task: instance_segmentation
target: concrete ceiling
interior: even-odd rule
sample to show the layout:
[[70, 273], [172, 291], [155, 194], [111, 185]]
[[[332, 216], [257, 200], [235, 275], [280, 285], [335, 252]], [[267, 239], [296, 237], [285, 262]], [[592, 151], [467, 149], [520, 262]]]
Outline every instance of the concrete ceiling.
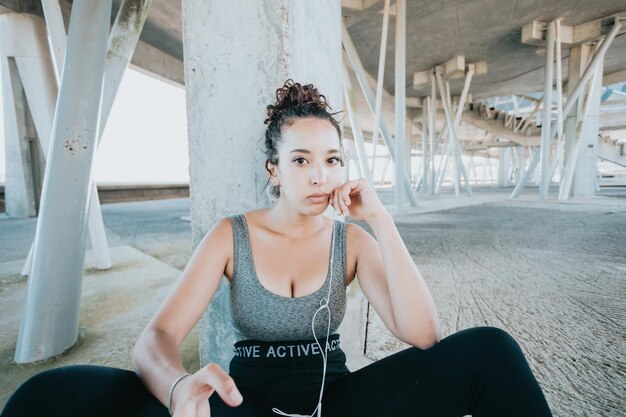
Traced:
[[[413, 73], [429, 69], [457, 55], [464, 55], [467, 63], [487, 61], [489, 73], [475, 77], [471, 89], [474, 98], [537, 91], [542, 90], [544, 56], [536, 54], [536, 46], [521, 44], [521, 27], [534, 20], [549, 21], [558, 17], [565, 18], [562, 24], [573, 26], [626, 10], [625, 0], [407, 0], [407, 97], [428, 96], [428, 88], [413, 89]], [[343, 18], [366, 70], [375, 77], [377, 72], [382, 20], [383, 0], [343, 0]], [[148, 48], [158, 51], [179, 64], [183, 60], [181, 5], [180, 0], [153, 0], [136, 55]], [[604, 73], [611, 74], [626, 69], [626, 33], [621, 33], [614, 41], [606, 55]], [[394, 94], [394, 16], [390, 20], [384, 86], [389, 93]], [[0, 12], [15, 11], [42, 15], [39, 0], [0, 0]], [[182, 84], [182, 64], [174, 71], [160, 70], [156, 65], [147, 70]], [[460, 79], [451, 81], [451, 91], [453, 95], [461, 93], [462, 83]], [[67, 16], [71, 7], [71, 0], [61, 0], [62, 9]], [[113, 21], [122, 0], [113, 0]], [[147, 58], [133, 61], [136, 66], [148, 67]], [[564, 49], [564, 74], [566, 74], [568, 49]]]
[[[140, 37], [141, 40], [159, 49], [169, 55], [181, 61], [183, 60], [182, 28], [181, 5], [181, 0], [152, 0], [148, 16]], [[112, 21], [114, 20], [122, 0], [113, 0], [113, 6]]]
[[[488, 74], [474, 77], [471, 90], [474, 96], [494, 96], [543, 90], [544, 55], [536, 55], [536, 46], [521, 44], [521, 27], [534, 20], [549, 21], [559, 17], [564, 18], [562, 25], [574, 26], [626, 10], [626, 1], [621, 0], [407, 0], [407, 96], [424, 96], [429, 94], [429, 87], [413, 89], [413, 72], [427, 70], [457, 55], [464, 55], [467, 63], [486, 61], [488, 65]], [[382, 26], [382, 15], [378, 13], [368, 13], [361, 18], [358, 10], [349, 12], [351, 17], [345, 19], [364, 66], [369, 73], [376, 76]], [[626, 69], [626, 34], [622, 33], [615, 39], [605, 57], [604, 73], [608, 74]], [[392, 95], [394, 90], [393, 70], [394, 50], [393, 34], [395, 30], [394, 20], [390, 19], [384, 86]], [[463, 80], [452, 80], [451, 86], [452, 95], [460, 94]], [[381, 10], [384, 1], [377, 1], [370, 9]], [[563, 59], [563, 72], [567, 75], [567, 59]], [[563, 49], [563, 56], [568, 57], [569, 50]]]

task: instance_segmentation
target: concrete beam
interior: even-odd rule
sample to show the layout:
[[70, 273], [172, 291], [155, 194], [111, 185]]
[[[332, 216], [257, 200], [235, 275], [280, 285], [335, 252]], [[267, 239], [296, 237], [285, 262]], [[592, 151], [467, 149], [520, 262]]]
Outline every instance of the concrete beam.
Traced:
[[[342, 8], [342, 15], [345, 25], [349, 28], [366, 19], [372, 19], [376, 20], [382, 18], [384, 0], [342, 0], [341, 4]], [[394, 0], [392, 0], [392, 3], [389, 9], [389, 15], [394, 16], [397, 14]]]
[[600, 113], [600, 129], [605, 130], [617, 130], [626, 129], [626, 112], [613, 112], [609, 113]]
[[341, 0], [341, 5], [342, 9], [350, 9], [362, 11], [367, 11], [375, 8], [376, 6], [380, 6], [381, 1], [377, 0]]
[[185, 84], [183, 62], [180, 60], [143, 41], [139, 40], [136, 46], [131, 60], [130, 67], [135, 70], [142, 73], [172, 85], [183, 88]]
[[521, 146], [514, 142], [497, 142], [493, 141], [493, 142], [484, 143], [480, 144], [472, 144], [464, 146], [464, 152], [466, 153], [479, 150], [483, 150], [491, 148], [497, 148], [516, 147]]
[[465, 57], [462, 55], [458, 55], [441, 64], [444, 68], [443, 74], [443, 78], [446, 79], [462, 78], [465, 74]]
[[614, 163], [623, 167], [626, 167], [626, 153], [625, 144], [618, 144], [608, 143], [604, 141], [600, 141], [597, 148], [597, 158]]
[[614, 72], [610, 74], [605, 74], [603, 77], [602, 85], [605, 86], [623, 82], [626, 81], [626, 69], [620, 71]]
[[35, 14], [41, 16], [43, 12], [42, 11], [42, 6], [40, 0], [1, 0], [2, 6], [0, 6], [0, 14], [9, 13], [22, 13]]
[[538, 146], [540, 142], [540, 136], [527, 136], [517, 133], [505, 128], [503, 124], [496, 121], [485, 120], [475, 113], [470, 111], [462, 113], [462, 120], [465, 122], [490, 133], [495, 136], [499, 136], [520, 145], [529, 146]]
[[[467, 75], [469, 71], [469, 66], [473, 64], [473, 75], [483, 75], [488, 73], [488, 65], [486, 61], [480, 61], [472, 63], [466, 63], [464, 56], [457, 56], [450, 59], [444, 63], [437, 66], [443, 69], [442, 75], [444, 79], [449, 79], [460, 78]], [[430, 83], [430, 78], [432, 74], [432, 69], [412, 73], [413, 74], [413, 88], [418, 89]]]
[[[610, 15], [588, 22], [575, 26], [571, 26], [561, 25], [561, 42], [564, 47], [572, 47], [597, 40], [608, 33], [616, 20], [626, 18], [626, 10], [621, 12]], [[521, 43], [545, 47], [547, 30], [549, 23], [535, 20], [526, 24], [522, 28]], [[619, 33], [626, 32], [626, 28], [622, 28]]]

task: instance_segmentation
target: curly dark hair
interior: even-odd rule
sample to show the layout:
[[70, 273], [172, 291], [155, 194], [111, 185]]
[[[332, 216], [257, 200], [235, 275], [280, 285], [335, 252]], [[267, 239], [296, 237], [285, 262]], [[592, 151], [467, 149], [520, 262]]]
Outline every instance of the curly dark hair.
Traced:
[[[269, 173], [268, 163], [278, 165], [278, 149], [282, 141], [282, 128], [291, 126], [297, 118], [314, 117], [328, 121], [336, 128], [340, 143], [340, 150], [343, 151], [343, 146], [340, 126], [333, 116], [341, 112], [331, 113], [327, 110], [332, 109], [328, 103], [325, 96], [319, 93], [317, 89], [311, 84], [302, 85], [289, 78], [283, 86], [276, 90], [276, 102], [267, 106], [267, 116], [263, 123], [268, 125], [265, 131], [265, 147], [264, 152], [266, 156], [265, 168]], [[264, 188], [269, 184], [269, 179]], [[342, 160], [341, 166], [345, 165]]]

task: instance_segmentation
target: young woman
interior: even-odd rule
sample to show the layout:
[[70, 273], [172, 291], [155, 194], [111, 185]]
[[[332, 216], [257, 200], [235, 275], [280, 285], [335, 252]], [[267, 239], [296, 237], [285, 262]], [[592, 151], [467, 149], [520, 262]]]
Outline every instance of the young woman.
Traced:
[[[274, 416], [452, 416], [551, 416], [547, 402], [518, 344], [506, 331], [488, 326], [462, 330], [443, 339], [433, 299], [388, 213], [369, 184], [363, 179], [344, 182], [344, 164], [340, 129], [323, 95], [314, 87], [288, 81], [277, 91], [276, 102], [268, 107], [265, 137], [269, 191], [274, 206], [221, 219], [204, 237], [176, 285], [139, 338], [132, 353], [136, 372], [99, 367], [74, 366], [50, 371], [28, 381], [13, 397], [2, 416], [28, 407], [28, 397], [45, 394], [50, 401], [66, 395], [88, 376], [97, 385], [99, 394], [84, 394], [85, 405], [106, 415], [167, 415], [168, 411], [177, 417]], [[347, 369], [336, 331], [345, 314], [346, 288], [354, 279], [392, 334], [412, 346], [354, 372]], [[223, 275], [230, 281], [231, 314], [238, 339], [228, 371], [211, 363], [189, 376], [179, 357], [180, 345], [209, 304]], [[329, 204], [336, 213], [368, 223], [376, 238], [359, 227], [322, 216]]]

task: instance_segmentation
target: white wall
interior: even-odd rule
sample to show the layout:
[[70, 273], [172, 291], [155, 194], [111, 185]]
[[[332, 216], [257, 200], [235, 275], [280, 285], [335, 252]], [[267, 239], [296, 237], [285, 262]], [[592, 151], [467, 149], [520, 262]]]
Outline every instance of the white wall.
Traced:
[[[123, 79], [106, 128], [94, 161], [94, 177], [97, 183], [163, 183], [180, 182], [189, 183], [185, 97], [184, 89], [164, 83], [128, 68]], [[0, 93], [0, 182], [4, 183], [6, 168], [2, 112], [2, 97]]]
[[97, 183], [127, 182], [136, 183], [189, 182], [185, 97], [185, 93], [183, 89], [167, 84], [130, 69], [128, 69], [123, 79], [94, 162], [94, 177]]

